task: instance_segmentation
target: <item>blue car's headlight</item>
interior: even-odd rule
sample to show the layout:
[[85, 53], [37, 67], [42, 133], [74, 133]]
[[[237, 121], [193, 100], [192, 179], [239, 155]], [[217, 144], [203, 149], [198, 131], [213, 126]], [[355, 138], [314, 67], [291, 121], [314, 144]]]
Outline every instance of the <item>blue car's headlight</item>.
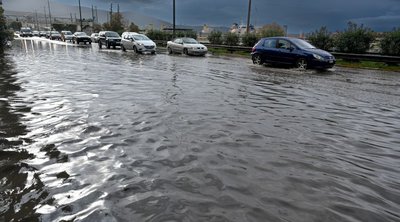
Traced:
[[315, 54], [313, 54], [313, 57], [318, 60], [323, 61], [325, 60], [322, 56]]

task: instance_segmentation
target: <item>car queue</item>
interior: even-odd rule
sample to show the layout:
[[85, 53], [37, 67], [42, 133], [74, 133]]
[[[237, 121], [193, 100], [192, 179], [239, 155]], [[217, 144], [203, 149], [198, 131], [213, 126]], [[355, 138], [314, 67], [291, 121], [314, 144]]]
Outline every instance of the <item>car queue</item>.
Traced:
[[[271, 37], [269, 38], [263, 38], [254, 45], [251, 54], [251, 58], [254, 64], [262, 65], [265, 64], [281, 64], [293, 66], [304, 70], [309, 68], [322, 69], [327, 69], [331, 68], [335, 65], [336, 61], [335, 57], [330, 53], [315, 47], [306, 41], [298, 38], [280, 37]], [[61, 34], [57, 31], [38, 32], [36, 31], [32, 32], [28, 27], [21, 29], [21, 37], [27, 37], [36, 36], [45, 37], [52, 40], [69, 41], [75, 44], [90, 44], [93, 42], [98, 43], [99, 49], [105, 48], [109, 49], [118, 47], [123, 51], [131, 50], [137, 53], [141, 54], [145, 53], [156, 54], [157, 46], [155, 42], [143, 34], [132, 32], [124, 32], [121, 37], [117, 32], [111, 31], [102, 31], [98, 33], [93, 33], [90, 37], [84, 32], [76, 32], [73, 34], [69, 31], [61, 31]], [[166, 50], [168, 54], [172, 54], [177, 53], [187, 55], [204, 56], [208, 53], [208, 48], [193, 38], [181, 37], [167, 42]]]

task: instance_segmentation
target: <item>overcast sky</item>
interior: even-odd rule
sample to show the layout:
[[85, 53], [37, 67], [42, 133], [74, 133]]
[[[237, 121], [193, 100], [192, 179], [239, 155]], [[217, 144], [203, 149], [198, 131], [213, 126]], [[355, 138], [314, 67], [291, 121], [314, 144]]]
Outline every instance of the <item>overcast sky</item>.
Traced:
[[[372, 28], [377, 31], [389, 31], [395, 27], [400, 26], [400, 0], [317, 0], [252, 0], [252, 19], [251, 23], [257, 26], [273, 22], [288, 26], [289, 32], [307, 32], [312, 31], [322, 26], [326, 26], [332, 31], [341, 30], [345, 28], [348, 21], [352, 21], [364, 24]], [[248, 0], [176, 0], [177, 8], [177, 23], [183, 25], [200, 25], [207, 24], [213, 26], [229, 26], [233, 23], [246, 23]], [[81, 4], [87, 6], [96, 5], [100, 8], [105, 9], [109, 9], [111, 2], [120, 4], [121, 11], [135, 11], [171, 22], [172, 18], [172, 0], [81, 0]], [[52, 0], [71, 5], [77, 5], [79, 0]]]

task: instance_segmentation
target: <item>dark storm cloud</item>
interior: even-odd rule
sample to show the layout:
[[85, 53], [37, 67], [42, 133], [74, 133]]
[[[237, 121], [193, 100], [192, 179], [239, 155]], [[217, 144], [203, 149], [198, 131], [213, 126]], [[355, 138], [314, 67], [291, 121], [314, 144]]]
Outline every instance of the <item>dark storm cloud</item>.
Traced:
[[[391, 29], [396, 26], [400, 25], [400, 0], [337, 0], [333, 1], [321, 0], [282, 0], [278, 1], [266, 0], [252, 0], [252, 23], [258, 26], [269, 23], [274, 22], [284, 25], [288, 25], [289, 31], [296, 32], [302, 31], [306, 32], [314, 30], [322, 26], [326, 26], [333, 31], [345, 28], [348, 21], [354, 21], [365, 24], [378, 31]], [[228, 26], [234, 23], [246, 22], [248, 0], [176, 0], [177, 8], [177, 20], [178, 24], [187, 25], [201, 25], [203, 24]], [[139, 12], [169, 21], [171, 20], [172, 14], [172, 0], [81, 0], [82, 4], [91, 5], [93, 4], [108, 10], [110, 3], [119, 3], [122, 10], [130, 10]], [[64, 3], [71, 4], [71, 1], [63, 0], [56, 0]]]

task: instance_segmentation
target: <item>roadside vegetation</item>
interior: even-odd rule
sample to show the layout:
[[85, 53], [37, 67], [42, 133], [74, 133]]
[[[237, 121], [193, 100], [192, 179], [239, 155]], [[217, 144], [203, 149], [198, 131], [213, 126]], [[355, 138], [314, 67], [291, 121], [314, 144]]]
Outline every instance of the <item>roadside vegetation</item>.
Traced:
[[5, 18], [3, 13], [4, 11], [2, 7], [0, 7], [0, 53], [3, 53], [6, 46], [7, 42], [8, 41], [12, 39], [12, 33], [7, 29], [6, 22]]
[[385, 33], [382, 40], [381, 39], [380, 45], [383, 54], [389, 55], [400, 56], [400, 28], [396, 28], [398, 29], [395, 29], [391, 32]]

